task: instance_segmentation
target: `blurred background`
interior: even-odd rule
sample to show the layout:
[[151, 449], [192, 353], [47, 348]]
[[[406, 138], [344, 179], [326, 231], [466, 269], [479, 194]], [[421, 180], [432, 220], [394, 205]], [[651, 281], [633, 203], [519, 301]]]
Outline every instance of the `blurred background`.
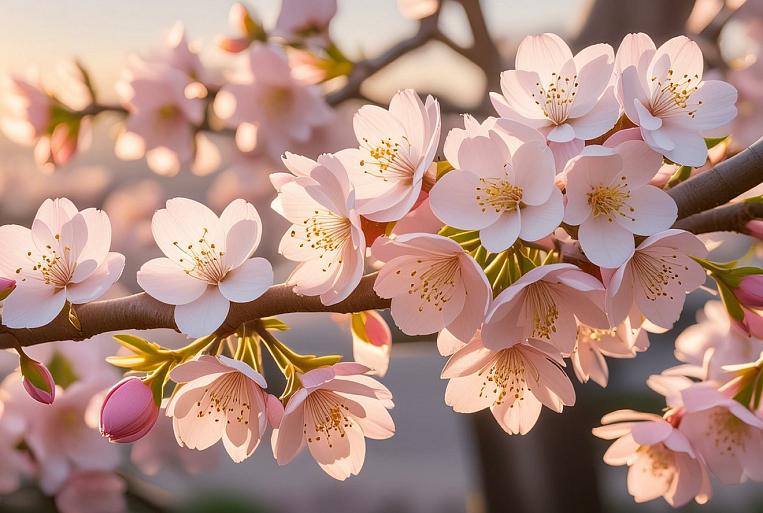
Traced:
[[[535, 429], [527, 436], [508, 437], [488, 414], [465, 416], [454, 413], [442, 402], [446, 383], [439, 378], [443, 362], [431, 340], [395, 340], [389, 372], [383, 381], [395, 395], [396, 436], [385, 442], [370, 441], [363, 473], [341, 484], [326, 476], [305, 453], [287, 467], [277, 467], [265, 442], [249, 460], [237, 465], [215, 451], [196, 460], [178, 460], [159, 469], [125, 447], [120, 474], [127, 486], [129, 511], [228, 512], [438, 513], [519, 512], [657, 512], [671, 509], [662, 500], [637, 506], [626, 492], [626, 467], [609, 468], [600, 460], [608, 444], [589, 434], [603, 414], [622, 407], [660, 412], [663, 400], [644, 386], [645, 378], [677, 363], [673, 355], [675, 336], [690, 324], [710, 295], [701, 290], [690, 297], [681, 322], [668, 334], [651, 337], [651, 348], [633, 360], [610, 360], [610, 386], [576, 384], [578, 404], [558, 416], [545, 408]], [[763, 39], [763, 1], [686, 0], [483, 0], [480, 5], [498, 55], [485, 55], [482, 67], [435, 40], [401, 57], [365, 82], [356, 97], [337, 107], [339, 117], [324, 145], [311, 150], [315, 154], [352, 145], [351, 115], [364, 99], [385, 103], [398, 88], [412, 88], [438, 96], [447, 112], [446, 126], [458, 125], [460, 113], [471, 112], [480, 118], [493, 114], [485, 102], [487, 90], [497, 90], [498, 72], [512, 67], [515, 48], [528, 33], [557, 32], [576, 49], [594, 42], [607, 42], [616, 47], [627, 32], [648, 32], [658, 44], [682, 32], [699, 40], [713, 72], [740, 81], [740, 124], [735, 129], [735, 141], [743, 146], [763, 133], [758, 107], [763, 95], [763, 74], [755, 70]], [[103, 207], [111, 217], [114, 235], [112, 247], [127, 256], [127, 268], [115, 296], [136, 291], [135, 272], [142, 262], [159, 255], [150, 234], [150, 217], [169, 197], [184, 196], [204, 202], [219, 212], [231, 200], [240, 196], [256, 204], [266, 225], [261, 254], [276, 264], [277, 281], [287, 276], [291, 266], [274, 254], [287, 223], [268, 210], [274, 194], [266, 175], [280, 168], [273, 160], [241, 157], [229, 133], [210, 136], [220, 152], [214, 171], [194, 174], [188, 168], [171, 177], [154, 174], [142, 160], [127, 162], [115, 157], [114, 144], [121, 116], [107, 113], [95, 119], [90, 147], [53, 172], [37, 167], [30, 149], [0, 137], [0, 224], [16, 223], [28, 225], [44, 198], [66, 196], [82, 208]], [[231, 1], [167, 0], [29, 2], [25, 0], [0, 0], [0, 75], [21, 74], [36, 66], [43, 82], [52, 90], [68, 85], [56, 71], [59, 62], [76, 57], [89, 71], [102, 103], [118, 104], [115, 86], [133, 53], [145, 54], [162, 45], [167, 32], [178, 20], [184, 24], [188, 39], [198, 45], [203, 64], [221, 76], [241, 58], [221, 52], [215, 41], [230, 31], [227, 21]], [[372, 57], [417, 32], [418, 21], [402, 15], [395, 0], [339, 0], [339, 10], [330, 27], [331, 38], [352, 61]], [[284, 319], [293, 327], [283, 338], [298, 350], [351, 355], [351, 338], [329, 315], [298, 314]], [[731, 487], [717, 486], [710, 505], [685, 507], [684, 511], [763, 511], [763, 489], [754, 483]], [[33, 481], [24, 481], [16, 492], [0, 496], [0, 512], [56, 511], [54, 501], [40, 492]], [[479, 43], [459, 2], [446, 1], [439, 16], [440, 30], [464, 48]], [[257, 0], [246, 3], [267, 28], [275, 23], [280, 1]], [[745, 237], [731, 238], [719, 259], [746, 253]], [[87, 346], [105, 355], [117, 349], [107, 336]], [[153, 450], [175, 443], [166, 425]], [[148, 334], [168, 345], [183, 343], [176, 335]], [[16, 360], [8, 354], [5, 370], [11, 372]], [[83, 352], [76, 343], [59, 351]]]

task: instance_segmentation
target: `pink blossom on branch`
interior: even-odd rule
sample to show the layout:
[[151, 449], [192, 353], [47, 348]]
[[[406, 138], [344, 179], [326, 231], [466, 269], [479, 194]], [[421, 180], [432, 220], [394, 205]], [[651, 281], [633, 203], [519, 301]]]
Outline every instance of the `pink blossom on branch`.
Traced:
[[262, 222], [254, 206], [241, 199], [231, 202], [219, 217], [207, 207], [195, 201], [183, 198], [175, 198], [167, 201], [166, 208], [155, 213], [152, 223], [154, 238], [165, 256], [144, 263], [137, 275], [138, 284], [152, 297], [167, 304], [175, 305], [175, 321], [182, 332], [192, 337], [201, 337], [213, 333], [224, 321], [229, 311], [230, 302], [243, 303], [252, 301], [262, 295], [273, 283], [273, 268], [265, 258], [250, 258], [258, 247], [262, 234]]
[[120, 278], [125, 262], [124, 256], [118, 253], [109, 252], [111, 237], [111, 227], [108, 216], [104, 212], [92, 208], [81, 211], [68, 199], [45, 200], [36, 215], [31, 230], [17, 225], [7, 225], [0, 227], [0, 275], [16, 277], [16, 290], [4, 302], [2, 321], [5, 326], [17, 328], [24, 327], [32, 328], [48, 324], [62, 311], [67, 300], [73, 304], [83, 304], [101, 297]]
[[393, 407], [392, 396], [388, 389], [374, 379], [364, 375], [369, 368], [353, 362], [342, 362], [330, 367], [319, 368], [303, 374], [300, 379], [303, 386], [289, 399], [279, 426], [273, 433], [272, 441], [273, 453], [279, 465], [286, 465], [306, 446], [318, 465], [329, 475], [338, 480], [344, 480], [359, 473], [364, 463], [366, 448], [365, 438], [380, 440], [390, 438], [395, 433], [395, 425], [387, 410]]
[[99, 427], [102, 435], [108, 438], [110, 442], [123, 443], [131, 443], [145, 436], [153, 427], [159, 414], [159, 407], [154, 400], [153, 393], [149, 385], [139, 378], [132, 376], [118, 383], [111, 388], [105, 398], [101, 407]]

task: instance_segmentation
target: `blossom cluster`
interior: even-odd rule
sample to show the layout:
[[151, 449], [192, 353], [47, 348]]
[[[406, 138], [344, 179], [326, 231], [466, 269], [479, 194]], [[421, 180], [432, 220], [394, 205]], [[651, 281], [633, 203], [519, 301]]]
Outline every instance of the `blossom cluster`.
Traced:
[[[408, 335], [436, 335], [438, 349], [447, 359], [441, 377], [448, 380], [444, 401], [460, 414], [488, 409], [507, 434], [527, 434], [536, 424], [543, 406], [558, 413], [576, 403], [575, 389], [566, 371], [568, 363], [579, 381], [607, 386], [608, 358], [632, 359], [649, 347], [648, 333], [669, 331], [682, 313], [686, 295], [703, 286], [709, 274], [715, 281], [726, 306], [713, 318], [728, 323], [677, 341], [677, 355], [688, 364], [655, 377], [648, 384], [667, 397], [668, 411], [663, 415], [615, 411], [593, 432], [602, 438], [618, 439], [605, 455], [605, 462], [631, 465], [628, 489], [639, 502], [662, 496], [673, 506], [710, 498], [709, 471], [725, 483], [762, 479], [760, 310], [763, 306], [756, 270], [708, 261], [704, 240], [685, 230], [672, 228], [679, 214], [676, 203], [666, 190], [683, 176], [663, 171], [704, 166], [713, 137], [736, 117], [737, 89], [721, 80], [704, 79], [700, 46], [682, 35], [657, 47], [646, 34], [628, 34], [617, 49], [599, 43], [574, 54], [555, 33], [529, 36], [518, 47], [514, 69], [501, 73], [499, 92], [490, 93], [496, 115], [482, 120], [463, 115], [463, 126], [444, 133], [439, 101], [406, 88], [396, 93], [386, 107], [365, 104], [353, 114], [351, 146], [313, 157], [287, 151], [280, 157], [285, 170], [269, 176], [276, 195], [270, 207], [290, 224], [278, 245], [279, 254], [295, 264], [286, 284], [295, 295], [315, 297], [328, 311], [341, 308], [374, 267], [373, 293], [390, 302], [390, 315], [397, 329]], [[350, 312], [355, 362], [342, 362], [340, 357], [297, 354], [272, 334], [287, 327], [277, 318], [258, 319], [232, 326], [231, 310], [269, 295], [275, 277], [269, 260], [256, 256], [264, 224], [255, 206], [241, 198], [231, 201], [219, 216], [203, 203], [176, 197], [152, 215], [151, 234], [164, 256], [142, 264], [136, 282], [153, 299], [172, 306], [177, 330], [195, 340], [180, 349], [168, 349], [133, 335], [117, 335], [128, 352], [108, 359], [132, 374], [100, 396], [96, 415], [99, 431], [112, 442], [129, 443], [147, 439], [159, 419], [169, 417], [178, 446], [202, 451], [220, 442], [235, 463], [251, 456], [269, 430], [274, 459], [283, 466], [306, 447], [323, 471], [341, 481], [361, 471], [367, 439], [386, 439], [394, 434], [392, 393], [371, 375], [383, 376], [388, 368], [393, 333], [378, 311]], [[210, 75], [179, 26], [164, 53], [134, 59], [120, 87], [128, 117], [116, 152], [124, 158], [144, 158], [157, 173], [173, 175], [190, 163], [201, 175], [210, 149], [200, 127], [215, 120], [234, 130], [239, 150], [275, 160], [284, 151], [315, 139], [334, 114], [316, 86], [348, 64], [325, 34], [337, 4], [316, 1], [309, 12], [283, 7], [273, 33], [299, 45], [275, 45], [244, 8], [234, 5], [231, 23], [242, 33], [219, 42], [226, 51], [246, 54], [246, 67], [223, 82]], [[101, 298], [121, 278], [123, 255], [111, 251], [111, 220], [102, 210], [79, 210], [67, 199], [46, 200], [30, 227], [0, 226], [1, 323], [11, 330], [67, 321], [79, 330], [78, 306]], [[19, 348], [24, 388], [35, 401], [61, 405], [52, 375]], [[38, 146], [50, 130], [49, 97], [24, 88], [27, 120]], [[262, 361], [264, 348], [287, 380], [279, 396], [269, 392]], [[175, 382], [173, 393], [165, 398], [165, 384]]]

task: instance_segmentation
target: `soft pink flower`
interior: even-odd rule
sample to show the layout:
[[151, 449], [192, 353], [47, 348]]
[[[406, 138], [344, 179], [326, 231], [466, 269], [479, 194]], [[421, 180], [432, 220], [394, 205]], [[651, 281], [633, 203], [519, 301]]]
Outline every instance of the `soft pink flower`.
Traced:
[[[103, 210], [108, 213], [112, 223], [112, 245], [121, 251], [142, 251], [154, 244], [151, 227], [151, 220], [155, 211], [159, 209], [166, 200], [166, 195], [162, 187], [156, 180], [146, 179], [122, 187], [110, 193], [103, 202]], [[135, 200], [140, 197], [140, 201]]]
[[244, 51], [256, 40], [263, 39], [267, 36], [259, 22], [252, 17], [247, 7], [243, 3], [236, 2], [230, 7], [228, 18], [228, 25], [240, 36], [236, 37], [223, 36], [218, 38], [218, 46], [225, 51], [231, 53], [238, 53]]
[[231, 202], [220, 217], [203, 204], [184, 198], [175, 198], [167, 201], [166, 208], [155, 213], [152, 223], [154, 238], [166, 257], [150, 260], [141, 267], [137, 277], [139, 285], [151, 296], [164, 303], [175, 305], [175, 320], [180, 330], [192, 337], [202, 337], [210, 334], [220, 327], [229, 312], [230, 302], [245, 303], [260, 297], [273, 283], [273, 268], [265, 258], [250, 258], [258, 247], [262, 233], [262, 224], [258, 213], [254, 206], [241, 199]]
[[356, 137], [360, 146], [356, 149], [343, 150], [336, 155], [345, 163], [355, 187], [358, 201], [366, 217], [374, 221], [397, 221], [409, 212], [419, 198], [426, 172], [432, 165], [439, 143], [441, 125], [439, 103], [429, 95], [423, 103], [414, 90], [408, 89], [398, 92], [390, 101], [389, 109], [368, 105], [361, 107], [355, 115], [353, 122]]
[[0, 277], [0, 301], [4, 300], [15, 289], [16, 285], [16, 281], [11, 279]]
[[736, 115], [737, 90], [728, 83], [717, 80], [702, 80], [703, 68], [703, 57], [699, 46], [683, 35], [671, 39], [657, 49], [647, 34], [627, 34], [617, 51], [617, 94], [627, 117], [634, 123], [640, 126], [643, 138], [651, 148], [678, 164], [700, 167], [707, 160], [707, 150], [704, 137], [713, 135], [712, 131], [730, 122]]
[[284, 235], [279, 246], [279, 252], [288, 259], [300, 263], [287, 281], [297, 293], [310, 296], [318, 295], [325, 306], [335, 304], [345, 299], [357, 286], [363, 274], [366, 245], [359, 214], [356, 209], [354, 189], [340, 160], [330, 154], [321, 155], [317, 162], [292, 154], [286, 154], [284, 161], [297, 175], [282, 173], [271, 175], [271, 179], [279, 193], [273, 204], [273, 209], [293, 224]]
[[56, 507], [60, 513], [120, 513], [127, 512], [127, 504], [125, 496], [127, 485], [119, 475], [110, 472], [90, 471], [83, 471], [72, 475], [57, 494], [55, 499]]
[[436, 234], [443, 226], [442, 221], [435, 216], [431, 208], [431, 204], [429, 198], [425, 198], [419, 205], [414, 207], [408, 214], [394, 224], [391, 234], [396, 235], [402, 235], [408, 233], [425, 233]]
[[645, 317], [655, 325], [668, 329], [677, 321], [683, 308], [685, 296], [705, 283], [707, 273], [692, 257], [706, 257], [706, 250], [702, 241], [694, 235], [682, 230], [671, 229], [648, 237], [636, 248], [632, 256], [612, 274], [608, 282], [606, 306], [611, 323], [619, 323], [629, 315], [634, 307]]
[[619, 110], [610, 81], [614, 63], [614, 51], [609, 45], [599, 44], [587, 47], [574, 56], [565, 42], [558, 35], [548, 33], [524, 38], [517, 51], [515, 69], [501, 73], [501, 87], [503, 95], [491, 92], [490, 97], [494, 107], [501, 117], [515, 120], [542, 131], [557, 159], [558, 168], [562, 168], [565, 162], [583, 149], [585, 141], [601, 136], [614, 127], [619, 115]]
[[[27, 427], [27, 423], [24, 417], [14, 412], [9, 412], [4, 406], [0, 408], [0, 493], [9, 494], [17, 490], [21, 485], [23, 479], [32, 476], [34, 469], [32, 458], [26, 451], [20, 450]], [[6, 399], [3, 393], [2, 399]]]
[[390, 438], [395, 432], [394, 422], [387, 410], [393, 407], [392, 396], [388, 389], [374, 379], [363, 375], [369, 369], [352, 361], [316, 369], [303, 374], [300, 379], [304, 388], [299, 389], [289, 400], [278, 428], [274, 430], [272, 440], [273, 453], [279, 465], [284, 465], [291, 461], [306, 445], [311, 455], [322, 469], [334, 479], [343, 480], [360, 472], [365, 459], [366, 445], [365, 438], [380, 440]]
[[303, 38], [319, 35], [326, 33], [330, 22], [337, 12], [337, 0], [282, 0], [280, 10], [273, 33], [286, 39]]
[[577, 330], [577, 342], [571, 356], [574, 371], [580, 382], [585, 384], [590, 379], [605, 388], [608, 382], [609, 372], [605, 357], [618, 358], [634, 358], [638, 352], [645, 351], [649, 346], [649, 341], [646, 331], [639, 327], [633, 327], [629, 318], [613, 328], [607, 329], [593, 328], [579, 323]]
[[675, 357], [681, 361], [698, 368], [703, 379], [724, 381], [732, 376], [722, 368], [727, 365], [740, 364], [755, 360], [763, 348], [763, 341], [750, 337], [731, 322], [726, 309], [720, 301], [708, 301], [697, 315], [698, 323], [690, 326], [677, 336], [675, 344]]
[[219, 459], [219, 453], [211, 448], [204, 451], [194, 451], [178, 445], [174, 434], [173, 421], [165, 415], [160, 415], [154, 427], [143, 437], [131, 445], [130, 458], [132, 463], [136, 465], [142, 473], [151, 476], [155, 476], [163, 469], [169, 468], [183, 470], [189, 474], [196, 475], [214, 468], [217, 464]]
[[746, 231], [752, 236], [759, 240], [763, 240], [763, 221], [759, 220], [752, 220], [747, 222], [745, 226]]
[[398, 236], [392, 239], [379, 238], [372, 248], [373, 256], [384, 263], [374, 285], [374, 290], [380, 297], [391, 298], [391, 314], [396, 325], [405, 333], [411, 335], [429, 334], [447, 328], [457, 336], [466, 339], [480, 326], [492, 295], [490, 285], [484, 273], [475, 260], [455, 241], [438, 235], [414, 233]]
[[614, 148], [588, 146], [581, 155], [570, 160], [564, 171], [567, 179], [566, 192], [567, 201], [564, 218], [565, 223], [579, 226], [578, 237], [581, 247], [590, 261], [599, 266], [613, 268], [623, 264], [633, 255], [635, 244], [633, 235], [651, 235], [669, 228], [677, 218], [677, 207], [673, 199], [662, 190], [648, 184], [662, 166], [662, 158], [641, 141], [626, 141]]
[[30, 358], [23, 353], [20, 353], [20, 370], [22, 374], [22, 382], [25, 390], [32, 399], [44, 404], [52, 404], [55, 398], [56, 384], [50, 372], [46, 366], [39, 362]]
[[275, 160], [286, 150], [298, 143], [304, 143], [308, 141], [316, 128], [328, 124], [333, 118], [333, 113], [322, 97], [318, 87], [308, 85], [293, 77], [285, 54], [281, 49], [264, 44], [256, 43], [249, 50], [248, 68], [221, 88], [214, 102], [214, 112], [230, 126], [236, 128], [236, 141], [240, 150], [246, 152], [261, 148]]
[[399, 11], [407, 18], [417, 20], [425, 18], [434, 14], [439, 8], [440, 4], [440, 0], [398, 0], [397, 3]]
[[166, 415], [172, 419], [178, 445], [203, 451], [222, 439], [224, 447], [233, 461], [238, 463], [249, 457], [257, 447], [268, 425], [268, 415], [278, 415], [278, 400], [264, 391], [267, 385], [262, 375], [243, 362], [223, 356], [214, 357], [207, 355], [178, 366], [171, 371], [170, 379], [183, 385], [175, 392], [167, 406]]
[[6, 114], [0, 125], [7, 136], [16, 143], [28, 145], [32, 144], [48, 133], [51, 121], [51, 113], [54, 104], [53, 100], [36, 77], [25, 79], [14, 77], [8, 79], [4, 89], [4, 106], [6, 110]]
[[738, 287], [734, 289], [734, 293], [738, 300], [744, 305], [750, 308], [759, 309], [763, 308], [763, 275], [757, 274], [759, 275], [748, 275], [743, 277]]
[[763, 420], [730, 396], [729, 392], [719, 391], [713, 383], [699, 383], [682, 390], [682, 395], [685, 412], [681, 420], [679, 429], [689, 439], [693, 446], [702, 456], [712, 473], [724, 484], [740, 483], [747, 478], [763, 482]]
[[375, 310], [370, 310], [352, 314], [351, 321], [351, 329], [353, 340], [353, 358], [356, 362], [369, 368], [371, 374], [383, 377], [388, 369], [392, 344], [392, 337], [390, 329], [385, 319]]
[[110, 389], [103, 402], [100, 413], [100, 430], [102, 435], [108, 438], [110, 442], [127, 443], [133, 442], [143, 437], [152, 429], [159, 415], [159, 407], [154, 400], [152, 388], [142, 380], [134, 376], [125, 379], [115, 385]]
[[[498, 131], [488, 130], [487, 136], [480, 135], [463, 139], [457, 149], [457, 154], [446, 156], [455, 169], [447, 173], [436, 182], [430, 193], [430, 203], [435, 214], [447, 225], [466, 230], [480, 230], [480, 240], [482, 245], [491, 252], [500, 252], [513, 245], [518, 238], [528, 241], [536, 241], [550, 234], [559, 226], [564, 214], [564, 205], [561, 192], [555, 185], [556, 171], [553, 154], [544, 142], [533, 141], [522, 144], [513, 150], [503, 141]], [[453, 146], [446, 143], [445, 149], [453, 151]]]
[[739, 95], [737, 103], [738, 115], [733, 121], [731, 127], [732, 143], [736, 148], [741, 149], [755, 143], [763, 132], [763, 120], [758, 114], [763, 106], [763, 59], [759, 54], [747, 59], [749, 65], [741, 69], [731, 69], [727, 75], [728, 80], [738, 91]]
[[597, 279], [571, 264], [561, 263], [540, 266], [531, 270], [498, 295], [491, 305], [482, 328], [482, 336], [486, 347], [496, 351], [530, 339], [537, 339], [555, 346], [560, 353], [571, 354], [575, 345], [577, 330], [577, 319], [589, 326], [605, 329], [610, 327], [603, 310], [604, 296], [604, 287]]
[[506, 432], [512, 434], [526, 434], [535, 425], [543, 405], [558, 413], [562, 412], [564, 406], [572, 406], [575, 402], [575, 392], [571, 382], [561, 367], [564, 363], [555, 348], [542, 342], [532, 341], [520, 343], [495, 351], [484, 347], [479, 331], [471, 340], [452, 355], [442, 372], [442, 378], [449, 379], [444, 401], [457, 412], [470, 413], [489, 408], [497, 421]]
[[88, 303], [102, 296], [120, 277], [125, 263], [125, 257], [118, 253], [109, 252], [111, 237], [111, 226], [107, 213], [91, 208], [80, 212], [72, 202], [64, 198], [45, 201], [36, 214], [31, 230], [17, 225], [7, 225], [0, 227], [0, 275], [15, 276], [18, 288], [4, 301], [3, 324], [12, 328], [31, 328], [45, 325], [52, 321], [62, 310], [67, 301], [76, 304]]
[[620, 410], [606, 415], [601, 419], [604, 426], [593, 428], [593, 435], [608, 440], [616, 439], [604, 455], [604, 463], [617, 466], [627, 464], [629, 468], [627, 485], [628, 491], [638, 503], [649, 501], [661, 496], [673, 507], [679, 507], [686, 504], [693, 498], [700, 504], [707, 502], [712, 494], [709, 478], [702, 462], [684, 435], [673, 427], [670, 422], [656, 415], [628, 410]]

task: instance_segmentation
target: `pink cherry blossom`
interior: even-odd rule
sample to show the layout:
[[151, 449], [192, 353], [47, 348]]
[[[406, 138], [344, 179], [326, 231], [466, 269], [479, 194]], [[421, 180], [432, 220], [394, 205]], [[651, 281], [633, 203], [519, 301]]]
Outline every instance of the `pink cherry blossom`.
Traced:
[[303, 386], [289, 400], [278, 429], [274, 430], [272, 440], [273, 453], [279, 465], [284, 465], [291, 461], [306, 445], [312, 457], [327, 474], [339, 481], [360, 473], [365, 458], [366, 446], [365, 438], [381, 440], [389, 438], [394, 435], [395, 425], [387, 410], [393, 407], [392, 396], [388, 389], [372, 378], [363, 375], [369, 369], [352, 361], [309, 371], [300, 377]]
[[55, 397], [56, 384], [50, 372], [46, 366], [39, 362], [30, 358], [23, 353], [20, 353], [20, 370], [22, 374], [22, 383], [26, 391], [32, 399], [44, 404], [52, 404]]
[[83, 471], [72, 475], [57, 494], [55, 499], [56, 507], [60, 513], [123, 513], [128, 511], [125, 495], [127, 488], [127, 484], [119, 475], [110, 472], [90, 471]]
[[604, 462], [610, 465], [628, 465], [628, 491], [638, 503], [649, 501], [661, 496], [673, 507], [681, 507], [693, 499], [700, 504], [707, 502], [712, 494], [709, 478], [702, 462], [685, 436], [666, 420], [656, 415], [628, 410], [620, 410], [606, 415], [601, 419], [604, 426], [593, 428], [593, 435], [608, 440], [616, 439], [604, 455]]
[[535, 425], [543, 405], [560, 414], [565, 406], [572, 406], [575, 402], [575, 392], [571, 382], [561, 367], [565, 364], [554, 347], [539, 341], [522, 342], [496, 351], [484, 347], [479, 331], [473, 338], [451, 356], [442, 373], [442, 378], [449, 379], [444, 401], [457, 412], [470, 413], [489, 408], [498, 423], [508, 434], [526, 434]]
[[763, 131], [763, 120], [757, 114], [763, 104], [763, 63], [763, 59], [757, 57], [747, 60], [749, 65], [740, 69], [732, 69], [727, 74], [728, 81], [738, 90], [739, 97], [737, 103], [738, 115], [733, 121], [731, 126], [732, 144], [737, 148], [742, 149], [756, 142]]
[[575, 345], [577, 330], [577, 319], [589, 326], [605, 329], [610, 327], [603, 310], [604, 296], [604, 287], [596, 278], [580, 270], [577, 266], [565, 263], [540, 266], [528, 272], [498, 295], [491, 305], [482, 328], [482, 337], [486, 347], [496, 351], [530, 339], [537, 339], [555, 346], [560, 353], [571, 354]]
[[[519, 238], [529, 241], [536, 241], [552, 233], [559, 225], [564, 214], [564, 206], [561, 192], [555, 185], [555, 166], [553, 154], [544, 142], [530, 142], [520, 145], [512, 152], [497, 131], [488, 130], [488, 135], [463, 138], [455, 155], [446, 155], [449, 162], [456, 168], [439, 179], [430, 192], [430, 203], [435, 214], [447, 225], [466, 230], [480, 230], [480, 240], [482, 245], [491, 252], [500, 252], [511, 246]], [[446, 141], [446, 150], [452, 150], [453, 146]]]
[[263, 376], [243, 362], [223, 356], [214, 357], [206, 355], [178, 366], [171, 371], [170, 379], [183, 385], [175, 392], [167, 406], [166, 413], [172, 420], [178, 445], [203, 451], [222, 439], [224, 447], [233, 461], [238, 463], [249, 457], [256, 449], [268, 425], [268, 410], [277, 400], [264, 391], [267, 385]]
[[755, 360], [763, 349], [763, 341], [749, 336], [731, 322], [726, 309], [720, 301], [708, 301], [697, 315], [698, 323], [690, 326], [677, 336], [675, 344], [675, 355], [677, 359], [699, 369], [699, 374], [703, 379], [724, 381], [731, 377], [730, 373], [722, 368], [727, 365], [740, 364]]
[[352, 314], [351, 319], [351, 329], [353, 340], [353, 358], [357, 363], [367, 366], [370, 370], [370, 374], [384, 377], [388, 369], [392, 344], [392, 337], [390, 329], [385, 319], [375, 310], [371, 310]]
[[341, 161], [332, 155], [321, 155], [317, 162], [288, 153], [285, 161], [301, 164], [286, 164], [300, 174], [297, 176], [281, 173], [270, 176], [279, 193], [272, 206], [281, 215], [293, 224], [284, 235], [279, 246], [279, 252], [288, 259], [299, 263], [288, 281], [297, 293], [310, 296], [318, 295], [325, 306], [335, 304], [346, 298], [357, 286], [363, 274], [366, 244], [355, 202], [355, 193]]
[[0, 302], [6, 298], [12, 293], [16, 286], [16, 281], [11, 279], [0, 277]]
[[407, 18], [417, 20], [425, 18], [434, 14], [438, 9], [440, 5], [440, 0], [397, 0], [398, 10]]
[[4, 302], [2, 323], [11, 328], [32, 328], [48, 324], [62, 311], [67, 300], [73, 304], [83, 304], [99, 298], [120, 278], [125, 262], [124, 256], [118, 253], [109, 252], [111, 237], [111, 225], [106, 213], [92, 208], [81, 211], [68, 199], [45, 200], [36, 215], [31, 230], [17, 225], [7, 225], [0, 227], [0, 275], [16, 277], [17, 287]]
[[398, 220], [408, 213], [419, 198], [426, 172], [432, 164], [438, 147], [441, 127], [439, 102], [430, 96], [423, 103], [414, 90], [406, 89], [394, 94], [388, 109], [370, 105], [363, 106], [355, 115], [353, 122], [356, 137], [360, 146], [356, 149], [343, 150], [336, 155], [345, 163], [356, 190], [358, 202], [368, 220], [387, 222]]
[[203, 204], [184, 198], [174, 198], [166, 202], [166, 208], [155, 212], [152, 223], [154, 239], [166, 257], [150, 260], [143, 265], [137, 275], [138, 283], [149, 295], [162, 302], [175, 306], [175, 320], [180, 330], [193, 338], [212, 334], [224, 321], [229, 311], [230, 302], [245, 303], [260, 297], [273, 283], [273, 272], [270, 263], [264, 258], [250, 258], [259, 245], [262, 232], [262, 223], [255, 207], [242, 199], [232, 201], [219, 217]]
[[99, 428], [103, 436], [116, 443], [131, 443], [145, 436], [153, 427], [159, 414], [159, 408], [154, 399], [151, 387], [139, 378], [133, 376], [123, 380], [112, 387], [106, 396], [101, 407]]
[[515, 69], [501, 73], [501, 89], [503, 94], [491, 93], [490, 97], [494, 107], [501, 117], [515, 120], [542, 131], [557, 159], [557, 164], [560, 169], [567, 160], [582, 151], [585, 141], [601, 136], [614, 127], [619, 115], [619, 109], [610, 80], [614, 64], [614, 51], [609, 45], [599, 44], [587, 47], [574, 56], [565, 42], [557, 34], [547, 33], [525, 37], [517, 51]]
[[14, 412], [9, 412], [7, 407], [0, 407], [0, 493], [9, 494], [17, 490], [21, 486], [22, 480], [33, 475], [34, 469], [33, 461], [29, 454], [19, 448], [22, 444], [25, 432], [27, 428], [27, 422], [24, 417]]
[[763, 275], [747, 275], [742, 278], [738, 287], [734, 289], [734, 293], [738, 300], [744, 305], [750, 308], [759, 309], [763, 308]]
[[469, 338], [481, 324], [491, 298], [491, 289], [485, 274], [473, 258], [457, 243], [450, 239], [437, 235], [418, 233], [397, 236], [393, 239], [379, 238], [372, 248], [373, 256], [384, 263], [374, 284], [374, 290], [380, 297], [391, 298], [391, 314], [396, 325], [405, 333], [411, 335], [431, 334], [446, 328], [458, 337]]
[[5, 135], [15, 142], [26, 145], [32, 144], [47, 134], [51, 123], [51, 112], [55, 102], [45, 90], [38, 77], [34, 76], [28, 78], [14, 77], [8, 78], [4, 88], [4, 99], [5, 115], [0, 124]]
[[681, 420], [679, 429], [690, 441], [695, 449], [701, 453], [711, 472], [724, 484], [740, 483], [747, 478], [763, 482], [763, 420], [730, 396], [729, 392], [719, 391], [713, 383], [699, 383], [682, 390], [682, 395], [685, 412]]
[[677, 321], [683, 308], [685, 295], [703, 285], [706, 279], [706, 272], [692, 257], [706, 257], [706, 250], [702, 241], [694, 235], [682, 230], [671, 229], [651, 236], [638, 245], [634, 253], [625, 263], [616, 270], [609, 281], [606, 300], [607, 310], [611, 322], [620, 323], [634, 308], [655, 325], [668, 329]]
[[662, 158], [641, 141], [626, 141], [614, 148], [590, 146], [579, 156], [570, 161], [564, 171], [567, 179], [566, 192], [567, 201], [564, 218], [565, 223], [579, 226], [578, 237], [581, 247], [590, 261], [599, 266], [613, 268], [623, 264], [633, 255], [635, 244], [633, 235], [651, 235], [669, 228], [677, 218], [677, 207], [673, 199], [660, 189], [648, 184], [662, 166]]
[[333, 118], [333, 114], [316, 86], [310, 86], [293, 77], [285, 54], [281, 49], [256, 42], [248, 51], [248, 66], [221, 88], [214, 102], [214, 112], [230, 126], [236, 128], [236, 142], [241, 151], [263, 150], [275, 160], [288, 148], [296, 144], [308, 142], [316, 128], [328, 124]]
[[230, 7], [228, 18], [228, 25], [240, 36], [236, 37], [220, 36], [217, 41], [219, 47], [223, 50], [230, 53], [238, 53], [247, 49], [251, 43], [266, 36], [259, 22], [252, 17], [248, 9], [244, 4], [236, 2]]
[[577, 342], [571, 356], [574, 371], [580, 382], [585, 383], [592, 380], [601, 386], [606, 387], [608, 382], [609, 372], [605, 357], [618, 358], [634, 358], [638, 352], [645, 351], [649, 346], [649, 341], [646, 331], [640, 327], [633, 327], [629, 318], [611, 329], [596, 329], [579, 323], [577, 330]]
[[281, 7], [274, 30], [274, 34], [289, 39], [309, 37], [322, 34], [327, 32], [329, 24], [337, 11], [337, 0], [282, 0]]
[[728, 83], [717, 80], [702, 80], [703, 70], [703, 57], [699, 46], [683, 35], [671, 39], [657, 49], [647, 34], [639, 33], [626, 36], [618, 50], [617, 63], [617, 89], [619, 99], [627, 117], [640, 127], [643, 138], [651, 148], [678, 164], [700, 167], [707, 160], [707, 150], [704, 137], [733, 120], [737, 112], [735, 105], [737, 97], [737, 90]]

